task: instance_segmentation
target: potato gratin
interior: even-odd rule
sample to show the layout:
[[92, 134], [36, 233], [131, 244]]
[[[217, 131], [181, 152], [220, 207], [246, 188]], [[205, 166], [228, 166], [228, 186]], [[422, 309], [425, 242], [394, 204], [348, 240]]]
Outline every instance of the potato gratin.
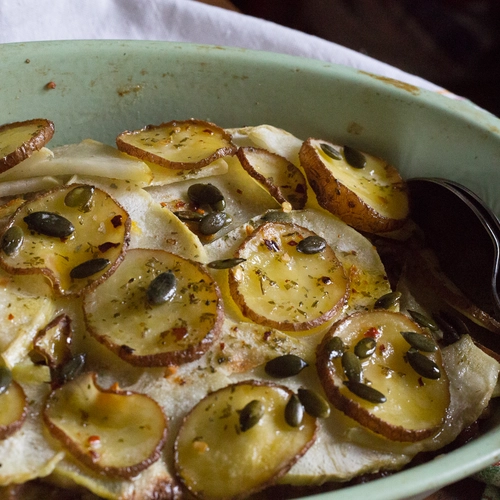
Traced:
[[267, 125], [226, 130], [203, 120], [173, 121], [119, 134], [115, 148], [90, 139], [50, 150], [45, 146], [55, 133], [51, 120], [36, 119], [0, 126], [0, 195], [1, 199], [0, 308], [0, 492], [12, 499], [37, 498], [59, 488], [71, 491], [72, 498], [145, 499], [201, 498], [206, 499], [244, 498], [271, 488], [285, 488], [286, 495], [338, 488], [358, 476], [400, 470], [419, 453], [440, 450], [481, 418], [495, 392], [500, 364], [462, 328], [458, 310], [489, 331], [500, 333], [500, 324], [465, 300], [437, 269], [411, 220], [406, 186], [395, 167], [370, 154], [320, 138], [298, 139], [286, 131]]

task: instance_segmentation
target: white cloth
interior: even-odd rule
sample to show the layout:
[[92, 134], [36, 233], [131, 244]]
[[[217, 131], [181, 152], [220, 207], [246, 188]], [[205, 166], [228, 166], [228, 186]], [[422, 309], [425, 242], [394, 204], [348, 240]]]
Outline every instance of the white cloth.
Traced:
[[344, 65], [396, 79], [430, 90], [438, 91], [443, 90], [432, 83], [345, 47], [274, 23], [191, 0], [0, 0], [0, 43], [52, 40], [87, 39], [158, 40], [229, 46], [302, 56]]

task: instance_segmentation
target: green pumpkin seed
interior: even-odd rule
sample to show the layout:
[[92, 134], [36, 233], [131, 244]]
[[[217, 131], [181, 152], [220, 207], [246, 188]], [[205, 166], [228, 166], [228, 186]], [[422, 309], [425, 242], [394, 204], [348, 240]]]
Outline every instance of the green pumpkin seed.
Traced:
[[64, 200], [65, 205], [72, 208], [76, 208], [83, 212], [88, 212], [91, 210], [93, 198], [95, 190], [94, 186], [85, 185], [83, 186], [78, 186], [68, 192]]
[[85, 364], [86, 358], [86, 353], [78, 353], [73, 356], [70, 360], [59, 368], [56, 372], [52, 374], [52, 380], [55, 385], [61, 385], [74, 379], [82, 372]]
[[269, 375], [276, 378], [284, 378], [294, 376], [301, 372], [304, 368], [308, 366], [308, 363], [299, 356], [292, 354], [286, 354], [281, 356], [274, 358], [266, 363], [265, 368], [265, 372]]
[[432, 331], [438, 331], [438, 326], [434, 320], [423, 314], [417, 311], [413, 310], [407, 310], [413, 320], [421, 327], [430, 329]]
[[206, 235], [211, 235], [216, 233], [225, 226], [226, 222], [227, 215], [223, 212], [213, 212], [204, 216], [200, 222], [199, 226], [199, 230], [201, 234]]
[[208, 268], [219, 269], [228, 269], [236, 266], [246, 261], [246, 259], [242, 258], [227, 258], [229, 259], [224, 259], [213, 261], [207, 264]]
[[353, 148], [348, 146], [344, 146], [343, 151], [346, 162], [352, 167], [358, 169], [363, 169], [366, 165], [366, 157], [362, 153], [357, 150]]
[[327, 341], [325, 348], [328, 354], [328, 359], [330, 360], [341, 357], [343, 355], [347, 348], [343, 341], [340, 337], [334, 336]]
[[13, 225], [5, 232], [2, 238], [1, 245], [2, 249], [6, 255], [11, 256], [15, 255], [21, 247], [24, 241], [24, 235], [23, 231], [19, 226]]
[[296, 247], [297, 251], [306, 254], [314, 254], [319, 253], [325, 250], [327, 244], [325, 239], [319, 236], [312, 235], [305, 238], [298, 243]]
[[296, 427], [300, 426], [303, 420], [304, 412], [304, 407], [300, 401], [299, 397], [294, 393], [290, 398], [285, 407], [285, 421], [292, 427]]
[[329, 403], [321, 395], [314, 391], [309, 389], [303, 388], [298, 389], [298, 396], [299, 400], [303, 406], [305, 411], [310, 415], [316, 418], [327, 418], [330, 414], [331, 409]]
[[70, 272], [70, 277], [73, 279], [83, 279], [91, 276], [105, 269], [110, 263], [109, 259], [102, 258], [94, 258], [84, 262], [74, 267]]
[[353, 352], [349, 351], [345, 351], [342, 356], [342, 366], [345, 374], [348, 380], [354, 381], [361, 382], [362, 376], [362, 366], [360, 361], [358, 357]]
[[410, 348], [406, 354], [406, 358], [413, 369], [420, 375], [425, 378], [436, 380], [440, 378], [441, 374], [440, 370], [436, 363], [429, 358], [422, 354], [414, 348]]
[[362, 359], [371, 356], [376, 350], [377, 345], [377, 341], [372, 337], [365, 337], [356, 344], [354, 348], [354, 352], [357, 357]]
[[441, 310], [435, 318], [437, 323], [443, 334], [443, 341], [444, 345], [448, 345], [452, 344], [460, 339], [462, 335], [471, 334], [466, 324], [458, 315], [446, 312]]
[[265, 413], [265, 409], [264, 405], [261, 401], [257, 400], [252, 400], [241, 410], [239, 416], [239, 421], [240, 429], [243, 433], [255, 426], [261, 419]]
[[435, 352], [438, 348], [436, 342], [431, 338], [425, 335], [416, 332], [408, 331], [404, 331], [406, 332], [401, 332], [401, 334], [411, 347], [415, 348], [419, 351], [428, 352]]
[[177, 281], [175, 275], [169, 271], [168, 272], [164, 272], [155, 277], [150, 283], [146, 292], [148, 302], [153, 305], [159, 305], [171, 301], [176, 293]]
[[346, 387], [354, 394], [363, 399], [374, 404], [378, 404], [386, 402], [386, 396], [379, 391], [370, 386], [363, 383], [351, 380], [343, 382]]
[[342, 160], [342, 156], [340, 152], [336, 149], [330, 145], [326, 143], [321, 143], [320, 146], [322, 151], [328, 156], [334, 160], [338, 160], [336, 161]]
[[1, 366], [3, 367], [0, 367], [0, 394], [6, 392], [10, 385], [12, 381], [12, 374], [10, 370], [6, 367]]
[[199, 222], [199, 221], [206, 215], [201, 213], [193, 211], [186, 210], [182, 211], [179, 211], [173, 212], [180, 220], [185, 221]]
[[209, 183], [205, 184], [198, 183], [191, 185], [188, 189], [188, 199], [199, 206], [202, 205], [209, 205], [214, 210], [221, 211], [225, 209], [225, 201], [222, 192], [215, 186]]
[[402, 296], [401, 292], [390, 292], [377, 299], [374, 305], [374, 309], [394, 309], [398, 307], [400, 302], [401, 296]]
[[281, 211], [270, 211], [265, 214], [261, 219], [266, 222], [285, 223], [291, 222], [292, 219], [290, 213]]
[[38, 212], [33, 212], [23, 218], [24, 221], [27, 225], [29, 229], [43, 235], [54, 237], [63, 238], [69, 237], [75, 231], [73, 224], [66, 218], [58, 214], [50, 212], [40, 211]]

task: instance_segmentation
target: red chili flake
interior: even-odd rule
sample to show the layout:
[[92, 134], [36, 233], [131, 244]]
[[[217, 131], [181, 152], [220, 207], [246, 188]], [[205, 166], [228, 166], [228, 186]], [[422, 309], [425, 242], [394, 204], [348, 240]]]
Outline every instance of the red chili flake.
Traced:
[[290, 246], [294, 247], [298, 245], [298, 244], [299, 243], [294, 240], [290, 240], [287, 244]]
[[244, 192], [240, 189], [238, 189], [235, 191], [239, 194], [242, 194]]
[[56, 87], [56, 83], [53, 81], [51, 81], [47, 83], [46, 86], [47, 89], [55, 89]]
[[223, 342], [221, 342], [219, 346], [221, 351], [223, 351], [225, 347], [225, 343]]
[[13, 314], [9, 314], [8, 317], [9, 320], [13, 320], [14, 319], [14, 315]]
[[186, 335], [188, 331], [186, 327], [174, 327], [171, 331], [177, 341], [182, 340]]
[[420, 386], [424, 386], [424, 383], [422, 378], [420, 376], [418, 379], [418, 382]]
[[331, 278], [327, 276], [324, 276], [320, 278], [323, 284], [331, 284], [332, 282]]
[[371, 327], [364, 333], [364, 337], [367, 337], [376, 338], [380, 337], [381, 333], [376, 327]]
[[[177, 200], [175, 203], [175, 208], [180, 209], [178, 208], [182, 208], [186, 206], [186, 202], [185, 202], [181, 200]], [[166, 205], [167, 205], [166, 201], [165, 204]]]
[[265, 331], [263, 335], [263, 340], [265, 341], [269, 341], [267, 340], [271, 337], [272, 333], [271, 331]]
[[380, 352], [384, 352], [386, 350], [386, 346], [384, 344], [380, 344], [379, 346], [379, 350]]
[[209, 135], [213, 135], [215, 133], [212, 130], [208, 129], [204, 129], [203, 132], [209, 134]]
[[122, 215], [115, 215], [111, 220], [111, 222], [114, 228], [120, 227], [122, 224]]
[[277, 252], [279, 251], [279, 247], [277, 243], [273, 240], [264, 239], [264, 242], [267, 248], [271, 251]]
[[113, 248], [119, 247], [120, 245], [119, 243], [107, 242], [104, 243], [98, 246], [98, 248], [101, 253], [104, 253], [109, 250]]

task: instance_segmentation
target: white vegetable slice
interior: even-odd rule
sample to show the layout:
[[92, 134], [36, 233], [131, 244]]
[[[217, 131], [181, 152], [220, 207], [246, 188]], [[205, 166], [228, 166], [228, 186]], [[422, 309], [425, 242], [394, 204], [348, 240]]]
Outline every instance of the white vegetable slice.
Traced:
[[5, 439], [20, 429], [26, 417], [28, 404], [25, 393], [21, 385], [14, 380], [10, 384], [4, 391], [0, 393], [0, 440]]
[[[77, 295], [88, 287], [110, 275], [119, 264], [129, 243], [130, 219], [126, 211], [108, 194], [92, 186], [82, 186], [72, 185], [58, 188], [38, 195], [21, 206], [12, 217], [4, 235], [13, 227], [20, 228], [23, 235], [23, 242], [18, 251], [14, 253], [1, 252], [0, 265], [9, 272], [17, 274], [41, 274], [47, 277], [56, 291], [63, 295]], [[69, 231], [73, 228], [73, 232], [64, 236], [57, 225], [56, 235], [51, 235], [29, 223], [27, 218], [37, 213], [61, 217], [67, 222], [62, 226]], [[70, 206], [66, 197], [78, 189], [93, 190], [88, 207]], [[74, 274], [77, 266], [91, 264], [91, 268], [82, 273]], [[94, 262], [103, 266], [93, 266]]]
[[[341, 147], [324, 140], [309, 138], [303, 145], [300, 151], [301, 164], [321, 206], [359, 230], [373, 233], [391, 231], [400, 228], [407, 219], [409, 212], [408, 196], [406, 186], [396, 168], [381, 159], [366, 153], [362, 153], [346, 146]], [[353, 166], [354, 161], [349, 160], [349, 151], [354, 151], [354, 155], [361, 156], [362, 162]]]
[[238, 149], [237, 155], [243, 167], [254, 178], [281, 204], [288, 202], [296, 210], [304, 209], [307, 199], [307, 182], [302, 172], [292, 163], [285, 158], [261, 148], [243, 147]]
[[54, 125], [50, 120], [44, 119], [33, 119], [28, 121], [10, 123], [0, 126], [0, 173], [6, 171], [30, 156], [33, 152], [42, 148], [52, 137], [54, 133]]
[[[400, 332], [413, 332], [428, 338], [421, 328], [404, 314], [382, 310], [377, 310], [352, 315], [334, 325], [324, 338], [317, 351], [317, 367], [320, 380], [332, 404], [349, 416], [373, 431], [395, 441], [417, 441], [431, 436], [438, 430], [445, 418], [450, 399], [448, 376], [444, 370], [440, 352], [436, 344], [436, 351], [423, 353], [417, 350], [419, 355], [432, 362], [440, 372], [416, 369], [410, 363], [409, 350], [411, 346]], [[346, 364], [346, 356], [332, 357], [331, 341], [337, 338], [341, 339], [346, 347], [346, 352], [358, 359], [354, 353], [357, 343], [371, 338], [376, 341], [375, 351], [370, 355], [359, 360], [361, 367], [359, 382], [370, 391], [375, 390], [382, 394], [386, 401], [361, 397], [345, 382], [357, 378], [348, 375], [352, 363]]]
[[243, 263], [229, 270], [229, 285], [232, 297], [244, 315], [258, 323], [286, 331], [307, 331], [330, 320], [342, 311], [348, 296], [348, 279], [340, 262], [331, 248], [325, 243], [324, 250], [311, 254], [303, 253], [298, 250], [300, 242], [309, 237], [317, 238], [315, 233], [297, 225], [284, 223], [267, 223], [256, 229], [240, 247], [235, 257], [245, 259]]
[[146, 395], [122, 390], [116, 387], [105, 389], [99, 386], [94, 373], [86, 373], [52, 392], [43, 411], [44, 422], [50, 432], [76, 458], [92, 469], [111, 476], [130, 477], [149, 467], [153, 463], [159, 459], [166, 436], [167, 428], [166, 418], [160, 406], [152, 399]]
[[232, 145], [230, 136], [224, 130], [212, 123], [195, 119], [183, 121], [173, 121], [156, 125], [150, 125], [135, 131], [126, 131], [119, 135], [116, 140], [118, 149], [138, 158], [172, 169], [186, 169], [201, 168], [226, 155], [233, 155], [237, 149]]
[[[112, 277], [85, 295], [83, 304], [87, 326], [94, 337], [122, 358], [136, 366], [167, 366], [191, 361], [200, 357], [212, 344], [219, 334], [223, 319], [222, 299], [217, 284], [200, 264], [162, 250], [148, 249], [134, 249], [129, 251], [121, 265]], [[154, 279], [169, 272], [173, 275], [172, 297], [160, 304], [148, 302], [148, 292]]]
[[[314, 441], [316, 432], [316, 419], [305, 414], [302, 423], [297, 427], [290, 426], [285, 419], [285, 407], [293, 393], [286, 387], [272, 384], [248, 381], [228, 386], [210, 394], [198, 403], [184, 420], [176, 439], [175, 448], [175, 462], [177, 473], [184, 484], [195, 496], [205, 499], [238, 498], [248, 495], [274, 483], [304, 454]], [[242, 412], [253, 400], [261, 410], [260, 417], [253, 413], [252, 427], [242, 426]]]

